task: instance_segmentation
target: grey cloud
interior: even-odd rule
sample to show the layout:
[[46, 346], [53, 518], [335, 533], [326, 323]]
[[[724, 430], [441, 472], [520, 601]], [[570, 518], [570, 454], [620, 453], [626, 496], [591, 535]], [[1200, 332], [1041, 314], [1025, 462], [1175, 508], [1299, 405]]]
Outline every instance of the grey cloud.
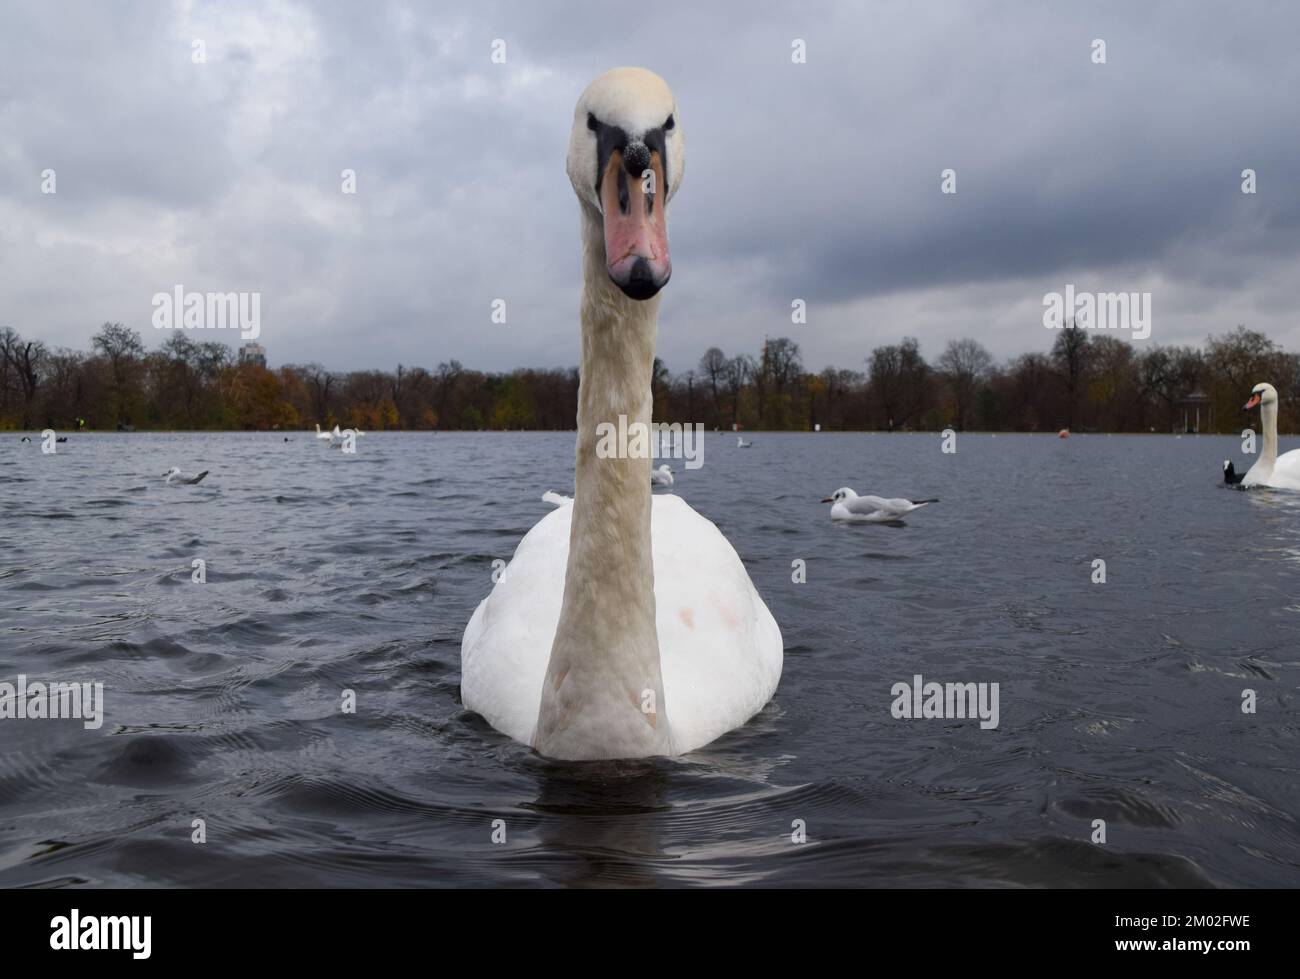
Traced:
[[[811, 365], [857, 366], [870, 347], [912, 333], [933, 353], [950, 336], [978, 335], [1001, 355], [1047, 346], [1026, 315], [1042, 292], [1070, 279], [1114, 290], [1159, 281], [1157, 340], [1187, 342], [1246, 321], [1295, 349], [1300, 333], [1288, 292], [1300, 246], [1299, 131], [1293, 122], [1300, 67], [1292, 52], [1300, 11], [1288, 4], [1099, 3], [1080, 8], [1028, 3], [862, 5], [861, 3], [655, 4], [653, 14], [620, 16], [587, 4], [486, 3], [458, 8], [431, 4], [7, 5], [0, 34], [0, 264], [0, 322], [57, 343], [83, 347], [101, 321], [117, 318], [147, 332], [150, 295], [179, 281], [194, 289], [261, 289], [272, 363], [317, 360], [337, 369], [458, 360], [490, 369], [575, 363], [578, 278], [577, 209], [562, 166], [573, 101], [589, 78], [615, 64], [643, 64], [664, 74], [677, 94], [689, 149], [686, 179], [671, 213], [675, 278], [664, 299], [661, 354], [678, 371], [692, 366], [706, 345], [754, 351], [766, 332], [794, 335]], [[56, 199], [39, 194], [39, 172], [49, 165], [60, 173]], [[789, 324], [789, 300], [799, 296], [811, 306], [808, 326]], [[487, 317], [492, 299], [507, 299], [509, 324], [493, 328]], [[939, 170], [957, 170], [958, 195], [939, 194]], [[1238, 192], [1243, 167], [1259, 171], [1258, 195]], [[359, 194], [339, 194], [341, 169], [357, 170]], [[1091, 38], [1107, 40], [1108, 64], [1089, 63]], [[808, 64], [790, 64], [791, 39], [808, 41]], [[208, 43], [208, 64], [190, 63], [191, 38]], [[490, 63], [492, 39], [507, 41], [507, 64]]]

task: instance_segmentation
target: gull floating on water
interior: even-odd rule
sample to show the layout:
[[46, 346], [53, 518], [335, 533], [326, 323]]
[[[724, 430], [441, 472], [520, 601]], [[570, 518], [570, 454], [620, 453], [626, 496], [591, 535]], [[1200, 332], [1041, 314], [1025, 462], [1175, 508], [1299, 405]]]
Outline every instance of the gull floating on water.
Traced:
[[672, 487], [674, 484], [673, 470], [666, 463], [651, 471], [651, 482], [652, 486]]
[[839, 489], [830, 497], [823, 499], [821, 503], [832, 503], [831, 519], [850, 522], [887, 522], [899, 520], [907, 514], [930, 503], [939, 502], [936, 498], [914, 501], [902, 498], [884, 498], [876, 496], [859, 496], [852, 488], [844, 487]]
[[752, 447], [752, 441], [748, 441], [744, 440], [742, 436], [738, 436], [737, 447], [740, 448], [747, 448]]
[[209, 471], [205, 470], [195, 476], [191, 477], [184, 473], [177, 467], [173, 466], [168, 472], [163, 474], [167, 484], [178, 484], [194, 485], [199, 483], [208, 475]]

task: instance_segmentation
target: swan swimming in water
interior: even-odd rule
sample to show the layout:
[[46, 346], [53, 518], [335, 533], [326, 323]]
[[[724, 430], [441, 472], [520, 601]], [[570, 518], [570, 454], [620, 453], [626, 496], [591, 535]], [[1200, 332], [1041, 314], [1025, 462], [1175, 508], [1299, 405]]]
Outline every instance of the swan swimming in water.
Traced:
[[752, 447], [752, 441], [746, 441], [743, 437], [739, 436], [737, 438], [737, 448], [747, 448]]
[[651, 471], [651, 481], [654, 486], [670, 487], [674, 485], [673, 469], [668, 464], [662, 464], [656, 469]]
[[832, 503], [831, 518], [838, 521], [855, 522], [888, 522], [900, 520], [905, 515], [930, 503], [940, 502], [935, 499], [913, 501], [902, 498], [884, 498], [876, 496], [860, 496], [851, 488], [841, 487], [831, 497], [823, 499], [821, 503]]
[[600, 457], [597, 428], [620, 418], [650, 428], [652, 404], [651, 383], [660, 290], [671, 276], [665, 208], [682, 181], [684, 143], [674, 98], [663, 80], [645, 69], [621, 68], [600, 76], [583, 92], [575, 111], [567, 162], [568, 175], [580, 202], [584, 281], [581, 305], [581, 358], [574, 498], [547, 495], [557, 506], [524, 537], [493, 591], [477, 608], [462, 638], [462, 701], [500, 731], [548, 756], [563, 759], [631, 758], [687, 753], [742, 725], [770, 700], [779, 682], [783, 653], [781, 634], [734, 549], [716, 527], [675, 495], [652, 496], [648, 453], [638, 458]]
[[[1258, 459], [1238, 482], [1244, 488], [1259, 486], [1300, 490], [1300, 450], [1292, 450], [1278, 457], [1278, 437], [1277, 430], [1278, 394], [1273, 385], [1265, 382], [1255, 385], [1243, 410], [1251, 410], [1256, 407], [1260, 408], [1263, 445]], [[1234, 482], [1235, 473], [1231, 463], [1225, 461], [1225, 482]]]

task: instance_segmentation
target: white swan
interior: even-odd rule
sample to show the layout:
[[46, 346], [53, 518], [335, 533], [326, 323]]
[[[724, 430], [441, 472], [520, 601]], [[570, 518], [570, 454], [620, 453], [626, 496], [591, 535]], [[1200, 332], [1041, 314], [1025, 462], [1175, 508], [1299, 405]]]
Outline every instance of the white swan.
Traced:
[[326, 440], [333, 441], [333, 434], [330, 432], [322, 432], [318, 422], [315, 426], [316, 435], [315, 437], [319, 440]]
[[936, 499], [912, 501], [902, 498], [884, 498], [876, 496], [860, 496], [851, 488], [841, 487], [831, 497], [823, 499], [821, 503], [832, 503], [831, 516], [833, 520], [853, 522], [886, 522], [898, 520], [907, 514], [931, 503], [940, 502]]
[[[576, 107], [566, 166], [580, 202], [584, 272], [575, 495], [571, 501], [549, 494], [558, 506], [527, 533], [491, 594], [477, 607], [462, 640], [462, 701], [499, 730], [549, 756], [566, 759], [626, 758], [687, 753], [744, 723], [765, 705], [776, 690], [782, 666], [782, 635], [737, 555], [718, 529], [675, 495], [652, 496], [648, 439], [659, 290], [671, 275], [664, 207], [681, 183], [684, 145], [672, 94], [661, 78], [643, 69], [610, 70], [587, 87]], [[619, 415], [648, 434], [638, 458], [598, 451], [598, 426], [619, 424]]]
[[652, 470], [650, 475], [651, 481], [654, 486], [670, 487], [674, 485], [674, 477], [672, 468], [666, 464], [662, 464], [656, 469]]
[[1292, 450], [1278, 457], [1277, 413], [1278, 395], [1276, 390], [1270, 383], [1259, 383], [1252, 389], [1251, 396], [1243, 409], [1250, 410], [1260, 406], [1263, 444], [1259, 458], [1240, 481], [1242, 487], [1263, 486], [1296, 490], [1300, 490], [1300, 450]]
[[752, 441], [746, 441], [743, 437], [739, 436], [737, 438], [737, 448], [747, 448], [752, 447]]

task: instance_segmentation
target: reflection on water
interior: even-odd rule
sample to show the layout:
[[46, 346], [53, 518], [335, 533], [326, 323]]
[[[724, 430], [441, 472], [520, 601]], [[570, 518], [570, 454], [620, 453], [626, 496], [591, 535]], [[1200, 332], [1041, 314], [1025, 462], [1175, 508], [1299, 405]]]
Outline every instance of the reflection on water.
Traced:
[[[1300, 493], [1223, 489], [1220, 462], [1240, 449], [1237, 438], [959, 436], [956, 455], [941, 454], [938, 436], [763, 435], [739, 452], [731, 435], [708, 435], [704, 468], [679, 472], [675, 489], [731, 538], [784, 631], [787, 664], [777, 698], [750, 725], [685, 758], [616, 763], [556, 764], [504, 739], [459, 703], [459, 636], [490, 584], [492, 567], [546, 511], [543, 490], [571, 491], [571, 434], [367, 434], [354, 458], [324, 450], [308, 435], [80, 435], [50, 458], [6, 435], [0, 442], [0, 683], [15, 677], [104, 682], [106, 722], [98, 732], [72, 722], [0, 720], [0, 885], [666, 886], [691, 885], [1217, 886], [1294, 885], [1300, 856], [1295, 690], [1300, 676]], [[919, 673], [928, 680], [1000, 683], [1001, 725], [994, 731], [960, 720], [894, 720], [890, 687]], [[941, 498], [900, 526], [833, 524], [819, 500], [843, 484], [865, 493]], [[212, 473], [199, 487], [164, 487], [157, 475], [173, 465]], [[193, 820], [205, 820], [207, 843], [191, 843]], [[1106, 820], [1107, 844], [1091, 843], [1095, 820]], [[1095, 559], [1106, 561], [1107, 583], [1091, 583]], [[1240, 711], [1246, 689], [1256, 691], [1257, 714]], [[791, 580], [794, 560], [807, 561], [807, 583]], [[192, 582], [194, 560], [206, 561], [206, 584]], [[356, 713], [340, 710], [344, 690], [356, 694]]]

